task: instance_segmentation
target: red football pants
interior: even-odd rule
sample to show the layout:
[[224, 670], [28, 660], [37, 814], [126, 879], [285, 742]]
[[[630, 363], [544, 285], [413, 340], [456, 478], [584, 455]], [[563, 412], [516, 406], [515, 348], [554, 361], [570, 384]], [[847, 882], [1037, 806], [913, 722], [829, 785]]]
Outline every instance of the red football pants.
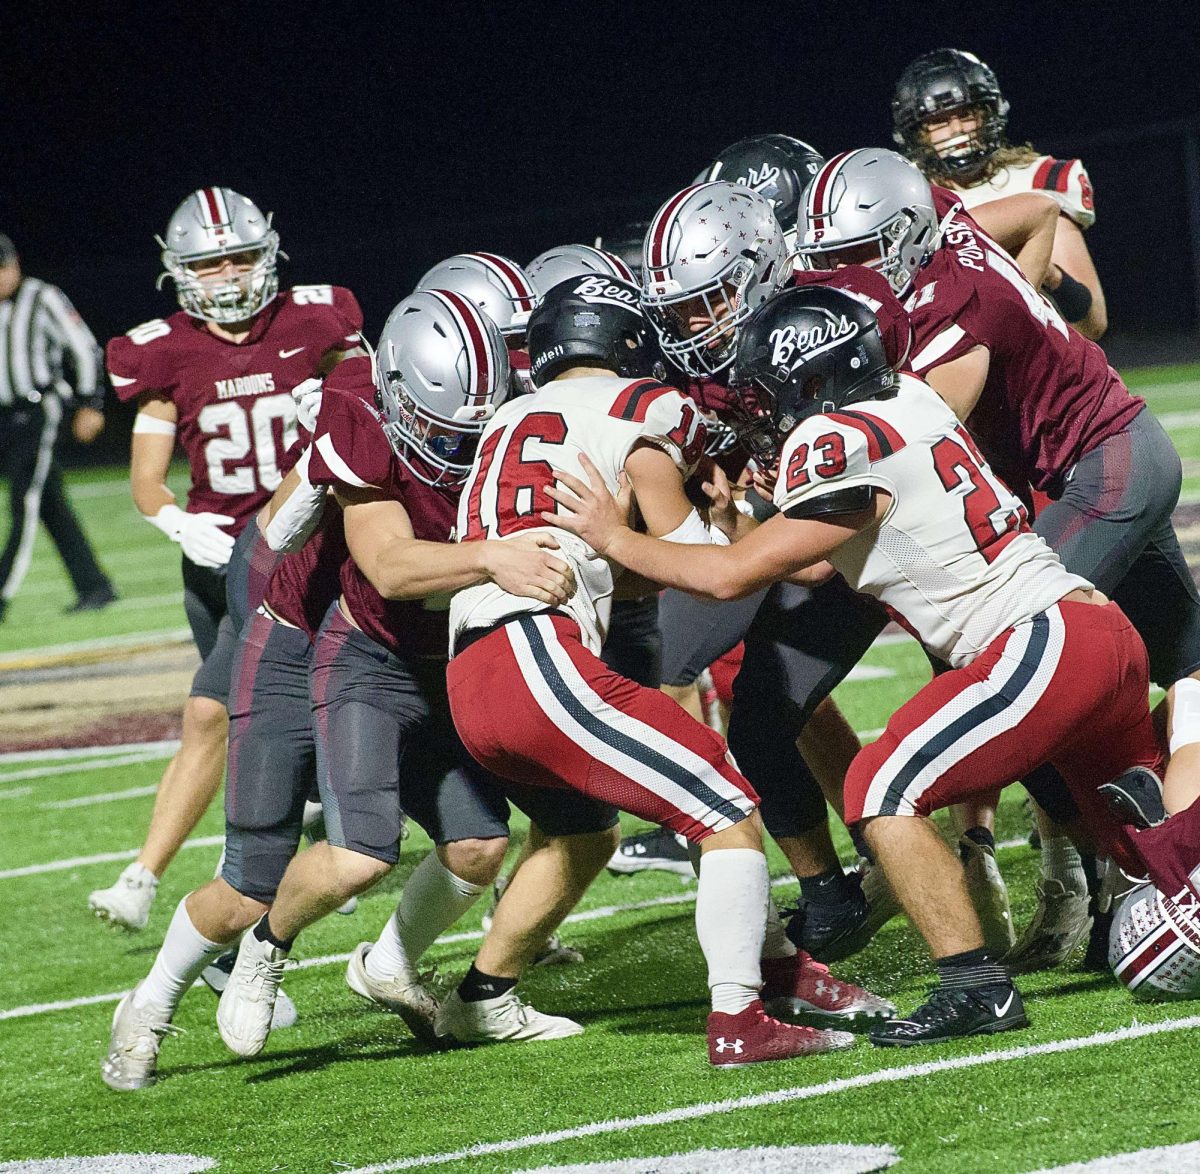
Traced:
[[1118, 606], [1063, 602], [1000, 635], [972, 664], [937, 676], [893, 715], [881, 739], [859, 752], [846, 776], [846, 824], [879, 815], [924, 815], [1000, 787], [1047, 761], [1058, 768], [1096, 841], [1125, 868], [1139, 868], [1128, 836], [1110, 815], [1096, 788], [1134, 764], [1162, 770], [1148, 708], [1148, 664], [1143, 643]]
[[582, 644], [577, 624], [564, 616], [542, 614], [519, 617], [472, 643], [451, 660], [446, 676], [453, 720], [466, 747], [475, 759], [500, 777], [527, 784], [572, 788], [652, 822], [661, 823], [696, 843], [742, 820], [759, 805], [755, 791], [728, 760], [724, 738], [697, 722], [661, 691], [645, 688], [611, 671]]

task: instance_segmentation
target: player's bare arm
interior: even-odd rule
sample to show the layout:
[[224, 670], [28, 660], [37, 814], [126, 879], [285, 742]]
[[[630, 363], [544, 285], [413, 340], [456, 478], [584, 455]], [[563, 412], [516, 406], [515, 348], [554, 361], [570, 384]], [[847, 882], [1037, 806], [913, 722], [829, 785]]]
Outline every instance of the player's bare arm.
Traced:
[[1053, 293], [1060, 291], [1063, 275], [1067, 275], [1085, 289], [1091, 298], [1090, 305], [1083, 317], [1076, 319], [1070, 312], [1070, 307], [1059, 304], [1066, 318], [1087, 338], [1097, 340], [1106, 332], [1108, 323], [1105, 297], [1096, 269], [1080, 227], [1066, 215], [1058, 215], [1056, 219], [1056, 230], [1051, 258], [1051, 272], [1045, 287]]
[[458, 544], [417, 540], [404, 505], [374, 491], [342, 488], [336, 496], [343, 508], [347, 543], [357, 566], [385, 599], [420, 599], [452, 592], [490, 580], [512, 594], [533, 598], [553, 606], [565, 602], [575, 588], [570, 566], [547, 552], [558, 545], [551, 534], [535, 534], [521, 539], [470, 542]]
[[739, 599], [825, 559], [856, 534], [883, 516], [891, 497], [877, 491], [873, 506], [854, 514], [833, 515], [831, 520], [790, 519], [780, 514], [761, 525], [734, 547], [682, 546], [633, 532], [625, 521], [631, 487], [625, 486], [615, 498], [608, 491], [592, 462], [580, 456], [590, 483], [585, 483], [564, 472], [556, 471], [558, 485], [547, 490], [560, 506], [556, 524], [578, 535], [598, 552], [654, 582], [721, 600]]
[[965, 422], [977, 404], [985, 386], [990, 364], [990, 352], [982, 345], [977, 345], [956, 359], [933, 368], [924, 374], [924, 378], [955, 413], [959, 420]]
[[1046, 279], [1056, 242], [1056, 230], [1060, 219], [1058, 203], [1049, 197], [1038, 193], [1020, 193], [987, 202], [974, 208], [971, 213], [976, 222], [1014, 258], [1032, 285], [1040, 288]]
[[176, 405], [171, 400], [146, 397], [140, 405], [133, 431], [131, 450], [131, 486], [134, 503], [145, 517], [154, 517], [163, 506], [176, 503], [175, 495], [166, 484], [166, 480], [175, 444], [177, 413]]

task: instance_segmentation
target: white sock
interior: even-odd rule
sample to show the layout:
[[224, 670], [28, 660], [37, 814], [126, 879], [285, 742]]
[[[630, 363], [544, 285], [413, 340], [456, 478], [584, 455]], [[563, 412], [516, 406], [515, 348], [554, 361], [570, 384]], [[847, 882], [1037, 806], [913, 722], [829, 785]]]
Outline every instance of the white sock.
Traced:
[[1051, 878], [1061, 881], [1067, 888], [1079, 893], [1087, 894], [1087, 882], [1079, 852], [1070, 839], [1065, 836], [1043, 837], [1041, 848], [1041, 870], [1043, 878]]
[[179, 902], [162, 945], [147, 976], [136, 989], [132, 1003], [139, 1008], [149, 1005], [162, 1012], [167, 1020], [173, 1015], [184, 995], [207, 965], [225, 950], [227, 946], [208, 940], [197, 931], [186, 911], [186, 898]]
[[486, 887], [466, 881], [452, 873], [442, 863], [434, 850], [413, 871], [405, 886], [398, 906], [367, 956], [365, 967], [371, 977], [380, 980], [390, 978], [413, 967], [433, 942], [462, 916], [475, 902]]
[[769, 893], [769, 877], [765, 857], [761, 851], [743, 848], [711, 850], [702, 855], [695, 916], [697, 936], [708, 966], [708, 984], [712, 993], [712, 1010], [737, 1014], [756, 1000], [762, 983], [760, 966]]
[[795, 957], [797, 949], [793, 942], [787, 937], [785, 928], [773, 899], [768, 898], [764, 940], [761, 958], [772, 959]]

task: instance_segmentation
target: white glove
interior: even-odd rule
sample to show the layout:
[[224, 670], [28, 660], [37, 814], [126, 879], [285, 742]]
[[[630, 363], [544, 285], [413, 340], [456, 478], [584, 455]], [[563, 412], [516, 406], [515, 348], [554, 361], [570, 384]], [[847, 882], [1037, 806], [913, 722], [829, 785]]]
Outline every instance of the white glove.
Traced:
[[234, 517], [212, 513], [188, 513], [175, 505], [169, 504], [162, 507], [157, 514], [147, 519], [173, 541], [179, 543], [184, 554], [196, 565], [212, 569], [220, 569], [228, 564], [236, 540], [220, 527], [234, 523]]
[[314, 431], [322, 400], [322, 380], [317, 377], [311, 377], [298, 384], [291, 393], [296, 405], [298, 422], [309, 432]]

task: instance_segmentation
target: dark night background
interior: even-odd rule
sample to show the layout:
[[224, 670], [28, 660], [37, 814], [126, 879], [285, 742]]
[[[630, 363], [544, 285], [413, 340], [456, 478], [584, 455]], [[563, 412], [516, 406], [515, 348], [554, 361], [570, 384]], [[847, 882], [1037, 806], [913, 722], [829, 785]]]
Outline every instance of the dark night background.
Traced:
[[[1098, 223], [1087, 235], [1108, 295], [1113, 351], [1165, 335], [1181, 348], [1200, 328], [1183, 125], [1200, 118], [1200, 26], [1191, 4], [932, 4], [872, 2], [642, 3], [474, 4], [143, 5], [11, 6], [3, 28], [4, 156], [0, 180], [0, 229], [14, 237], [27, 271], [62, 285], [100, 340], [176, 308], [172, 295], [153, 288], [160, 264], [152, 238], [187, 192], [207, 184], [227, 184], [272, 211], [291, 264], [282, 264], [282, 283], [327, 281], [350, 286], [362, 301], [369, 335], [430, 264], [456, 251], [487, 248], [524, 262], [550, 245], [586, 240], [652, 210], [699, 171], [717, 150], [747, 134], [783, 130], [830, 152], [866, 145], [891, 145], [889, 99], [900, 68], [919, 52], [944, 45], [970, 49], [992, 65], [1011, 104], [1009, 138], [1085, 159], [1097, 194]], [[96, 455], [119, 461], [127, 451], [123, 408]]]

